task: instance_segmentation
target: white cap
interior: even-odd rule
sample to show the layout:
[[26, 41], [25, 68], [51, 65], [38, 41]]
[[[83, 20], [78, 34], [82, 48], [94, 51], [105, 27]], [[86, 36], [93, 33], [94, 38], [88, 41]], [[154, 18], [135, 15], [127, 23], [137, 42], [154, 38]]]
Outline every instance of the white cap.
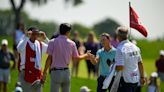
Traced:
[[23, 91], [21, 87], [16, 87], [15, 92], [23, 92]]
[[5, 39], [3, 39], [1, 43], [3, 45], [8, 45], [8, 41]]
[[87, 86], [83, 86], [80, 88], [80, 92], [90, 92], [91, 91]]
[[151, 77], [158, 77], [158, 74], [156, 72], [152, 72], [154, 73], [151, 73]]
[[164, 56], [164, 50], [160, 50], [160, 55]]

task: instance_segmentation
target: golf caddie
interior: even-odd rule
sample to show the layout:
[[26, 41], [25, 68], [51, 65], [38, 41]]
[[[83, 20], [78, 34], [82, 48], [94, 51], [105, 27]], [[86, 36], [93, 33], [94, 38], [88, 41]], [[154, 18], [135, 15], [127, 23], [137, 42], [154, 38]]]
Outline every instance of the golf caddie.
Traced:
[[[120, 43], [118, 45], [115, 58], [116, 66], [116, 71], [118, 71], [118, 73], [115, 78], [114, 84], [116, 83], [115, 81], [118, 81], [117, 77], [120, 76], [120, 78], [119, 87], [117, 92], [136, 92], [136, 89], [139, 81], [140, 82], [142, 86], [143, 85], [145, 81], [144, 75], [144, 71], [143, 67], [142, 60], [140, 53], [140, 49], [134, 44], [129, 41], [128, 38], [128, 28], [123, 26], [119, 27], [118, 27], [117, 31], [118, 39]], [[112, 89], [113, 91], [113, 87], [112, 85]]]
[[40, 32], [36, 27], [32, 27], [28, 29], [28, 38], [27, 36], [22, 40], [19, 43], [17, 47], [17, 49], [20, 55], [19, 66], [20, 73], [19, 74], [19, 81], [20, 81], [22, 86], [23, 92], [42, 92], [41, 82], [40, 81], [42, 78], [41, 64], [42, 58], [42, 53], [46, 52], [48, 46], [47, 45], [47, 44], [40, 40], [38, 40], [38, 36], [39, 37], [45, 40], [46, 40], [46, 38], [48, 43], [48, 38], [46, 36], [44, 32]]

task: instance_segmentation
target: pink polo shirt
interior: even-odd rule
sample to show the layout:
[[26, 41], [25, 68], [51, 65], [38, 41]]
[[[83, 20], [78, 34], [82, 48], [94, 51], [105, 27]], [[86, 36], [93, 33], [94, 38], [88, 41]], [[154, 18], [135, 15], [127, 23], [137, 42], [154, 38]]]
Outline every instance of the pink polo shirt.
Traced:
[[73, 57], [77, 57], [79, 55], [75, 44], [74, 42], [65, 36], [63, 35], [61, 35], [55, 39], [53, 39], [49, 42], [47, 52], [47, 54], [52, 56], [52, 60], [51, 69], [54, 68], [67, 68], [70, 63], [70, 62], [72, 58]]

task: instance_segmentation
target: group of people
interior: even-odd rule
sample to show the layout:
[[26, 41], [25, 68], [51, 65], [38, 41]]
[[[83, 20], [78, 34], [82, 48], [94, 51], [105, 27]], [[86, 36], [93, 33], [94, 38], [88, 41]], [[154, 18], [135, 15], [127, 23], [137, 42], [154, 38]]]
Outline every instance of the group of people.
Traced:
[[[88, 67], [95, 67], [89, 69], [94, 69], [95, 75], [99, 76], [97, 80], [97, 92], [105, 92], [108, 90], [111, 92], [136, 92], [138, 84], [144, 85], [145, 81], [144, 71], [142, 62], [142, 58], [140, 53], [140, 49], [133, 43], [128, 40], [128, 34], [129, 36], [128, 28], [124, 26], [117, 27], [116, 33], [119, 44], [114, 44], [118, 46], [116, 48], [111, 44], [113, 43], [112, 38], [108, 33], [104, 33], [100, 35], [101, 49], [94, 41], [94, 36], [92, 32], [88, 36], [88, 41], [85, 43], [83, 48], [83, 43], [79, 42], [77, 37], [78, 33], [76, 31], [74, 35], [75, 36], [73, 40], [69, 38], [72, 28], [70, 24], [66, 23], [62, 23], [59, 27], [59, 35], [56, 37], [50, 40], [47, 38], [46, 34], [35, 27], [30, 27], [27, 32], [23, 31], [24, 34], [15, 47], [16, 47], [17, 54], [19, 58], [18, 61], [18, 68], [19, 72], [18, 81], [19, 86], [22, 88], [23, 92], [42, 92], [42, 85], [46, 82], [47, 76], [50, 72], [50, 92], [59, 92], [60, 86], [62, 92], [70, 92], [71, 77], [69, 65], [73, 60], [73, 65], [77, 68], [79, 62], [83, 59], [87, 60]], [[9, 52], [7, 48], [8, 42], [7, 40], [2, 40], [2, 46], [0, 52], [0, 90], [3, 83], [4, 92], [7, 92], [7, 84], [9, 80], [9, 74], [10, 60], [14, 61], [13, 68], [17, 65], [13, 55]], [[48, 55], [46, 61], [45, 66], [42, 73], [42, 56], [45, 52]], [[96, 71], [99, 71], [99, 73], [96, 74]], [[158, 63], [155, 65], [160, 66]], [[90, 66], [91, 63], [94, 66]], [[92, 71], [88, 69], [88, 72]], [[84, 86], [83, 89], [87, 89]], [[15, 92], [21, 92], [20, 90]], [[161, 71], [158, 72], [162, 74]], [[96, 70], [95, 65], [97, 68]]]

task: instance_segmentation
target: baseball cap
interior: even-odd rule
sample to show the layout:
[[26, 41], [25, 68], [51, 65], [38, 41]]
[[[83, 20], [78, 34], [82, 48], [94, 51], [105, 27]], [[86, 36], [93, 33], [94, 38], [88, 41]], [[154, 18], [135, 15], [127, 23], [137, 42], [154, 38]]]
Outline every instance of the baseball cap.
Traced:
[[158, 77], [158, 74], [156, 72], [152, 72], [154, 73], [151, 73], [151, 77]]
[[8, 45], [8, 41], [5, 39], [3, 39], [1, 43], [3, 45]]
[[119, 35], [128, 35], [128, 27], [124, 26], [121, 26], [117, 28], [116, 33]]
[[36, 27], [31, 27], [27, 30], [30, 31], [35, 32], [39, 32], [39, 29]]
[[23, 92], [23, 91], [21, 87], [16, 87], [15, 92]]
[[87, 86], [83, 86], [80, 88], [80, 92], [90, 92], [91, 91]]
[[164, 56], [164, 50], [160, 50], [160, 55]]

